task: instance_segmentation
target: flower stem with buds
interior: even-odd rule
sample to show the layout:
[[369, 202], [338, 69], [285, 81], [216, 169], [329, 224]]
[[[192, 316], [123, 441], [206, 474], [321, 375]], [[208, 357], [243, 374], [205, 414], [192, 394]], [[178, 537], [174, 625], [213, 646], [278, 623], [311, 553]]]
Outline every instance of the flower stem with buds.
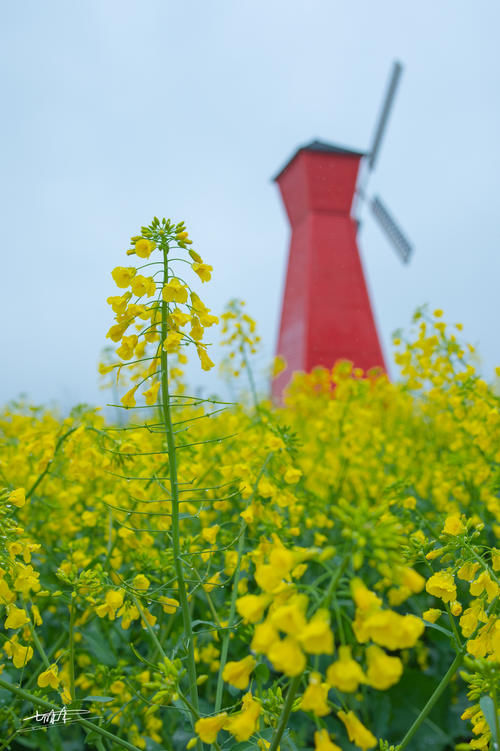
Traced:
[[[164, 423], [167, 444], [172, 508], [172, 540], [174, 563], [178, 587], [178, 593], [182, 613], [184, 632], [187, 642], [187, 669], [189, 684], [189, 693], [190, 701], [195, 711], [199, 713], [196, 667], [194, 653], [194, 643], [190, 610], [187, 594], [180, 548], [179, 513], [179, 497], [177, 472], [176, 449], [171, 415], [168, 379], [168, 356], [162, 345], [167, 336], [167, 321], [169, 312], [168, 303], [162, 300], [161, 305], [161, 374], [162, 416]], [[168, 265], [168, 245], [163, 250], [164, 277], [163, 284], [167, 285], [169, 272]], [[201, 750], [201, 742], [197, 742], [199, 746]]]

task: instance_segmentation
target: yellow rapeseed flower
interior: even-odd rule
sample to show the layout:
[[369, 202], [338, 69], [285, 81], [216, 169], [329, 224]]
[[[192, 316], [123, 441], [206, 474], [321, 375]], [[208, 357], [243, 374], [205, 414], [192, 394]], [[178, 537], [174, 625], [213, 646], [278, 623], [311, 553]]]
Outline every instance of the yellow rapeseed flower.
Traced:
[[47, 670], [41, 673], [38, 677], [37, 682], [39, 687], [44, 688], [48, 686], [54, 689], [58, 688], [60, 681], [58, 674], [58, 667], [56, 664], [52, 664]]
[[175, 612], [179, 606], [179, 602], [175, 598], [171, 598], [164, 596], [159, 596], [158, 600], [162, 606], [163, 611], [168, 614], [171, 614]]
[[149, 588], [150, 584], [149, 580], [146, 576], [142, 574], [137, 574], [132, 583], [132, 587], [140, 591], [145, 591]]
[[261, 710], [261, 706], [259, 702], [255, 700], [249, 691], [243, 698], [242, 706], [242, 710], [235, 715], [231, 715], [227, 720], [224, 727], [238, 742], [246, 741], [254, 734], [258, 727], [258, 720]]
[[331, 741], [327, 729], [322, 729], [314, 732], [315, 751], [343, 751], [340, 747]]
[[465, 527], [460, 518], [460, 514], [456, 513], [451, 515], [446, 518], [445, 523], [443, 529], [444, 534], [448, 534], [454, 536], [461, 534], [465, 531]]
[[149, 388], [142, 392], [143, 395], [148, 406], [153, 406], [157, 403], [159, 390], [161, 385], [160, 381], [155, 381]]
[[17, 636], [9, 641], [6, 641], [3, 648], [7, 655], [12, 658], [14, 666], [19, 669], [24, 667], [33, 657], [33, 650], [31, 646], [27, 646], [20, 644], [17, 640]]
[[172, 330], [168, 332], [168, 333], [166, 338], [163, 343], [163, 350], [169, 353], [173, 353], [177, 352], [179, 348], [182, 341], [183, 337], [182, 333]]
[[96, 613], [101, 618], [108, 616], [110, 620], [114, 620], [116, 616], [116, 611], [123, 605], [124, 593], [120, 590], [109, 590], [106, 594], [104, 603], [96, 607]]
[[319, 717], [325, 716], [331, 712], [331, 708], [329, 707], [327, 702], [329, 686], [328, 683], [322, 682], [320, 673], [312, 672], [309, 678], [309, 683], [302, 697], [299, 708], [305, 711], [310, 711], [314, 714]]
[[422, 617], [430, 623], [434, 623], [438, 620], [442, 613], [440, 609], [431, 608], [422, 613]]
[[250, 655], [241, 660], [227, 662], [223, 671], [223, 677], [224, 681], [241, 690], [247, 688], [250, 678], [250, 676], [256, 664], [256, 660]]
[[298, 468], [290, 467], [286, 471], [284, 477], [285, 482], [289, 484], [294, 484], [298, 482], [302, 476], [302, 472]]
[[214, 367], [214, 364], [208, 355], [204, 346], [199, 345], [196, 346], [198, 356], [200, 360], [201, 366], [203, 370], [207, 371]]
[[135, 393], [139, 387], [135, 386], [129, 390], [121, 399], [122, 405], [126, 408], [130, 408], [136, 406]]
[[225, 725], [227, 718], [227, 713], [225, 712], [210, 717], [200, 718], [195, 724], [195, 731], [199, 737], [204, 743], [213, 744], [216, 740], [218, 733]]
[[265, 621], [256, 625], [252, 641], [250, 647], [256, 654], [267, 654], [273, 644], [279, 640], [279, 633], [269, 621]]
[[477, 579], [470, 584], [470, 593], [475, 597], [479, 597], [484, 590], [487, 594], [487, 599], [489, 603], [499, 594], [500, 589], [497, 583], [492, 580], [488, 572], [484, 571], [479, 575]]
[[273, 363], [272, 374], [272, 378], [277, 378], [281, 373], [285, 371], [287, 367], [287, 363], [285, 359], [282, 355], [277, 355], [274, 359]]
[[365, 683], [365, 677], [362, 668], [351, 656], [351, 647], [347, 645], [339, 646], [339, 656], [337, 660], [328, 667], [326, 677], [329, 684], [343, 692], [352, 693], [357, 691], [360, 683]]
[[348, 734], [349, 740], [359, 746], [363, 751], [375, 747], [377, 743], [377, 739], [375, 737], [361, 722], [357, 717], [352, 710], [348, 712], [340, 711], [337, 714], [345, 726]]
[[304, 612], [304, 608], [301, 602], [293, 599], [291, 602], [280, 606], [270, 612], [270, 620], [273, 626], [280, 631], [294, 636], [299, 639], [307, 624]]
[[132, 290], [133, 294], [138, 297], [144, 297], [142, 296], [150, 297], [154, 296], [156, 289], [156, 285], [155, 280], [151, 277], [146, 277], [142, 275], [136, 275], [132, 280], [130, 285]]
[[475, 561], [469, 561], [465, 563], [458, 569], [457, 574], [458, 578], [469, 582], [473, 580], [479, 567], [479, 563]]
[[308, 623], [303, 627], [298, 635], [298, 638], [304, 651], [309, 654], [326, 654], [331, 655], [334, 651], [334, 643], [333, 634], [330, 627], [330, 618], [327, 609], [321, 609], [316, 612]]
[[121, 288], [125, 288], [129, 286], [132, 280], [136, 273], [136, 269], [132, 267], [116, 267], [111, 273], [114, 280], [117, 286]]
[[8, 615], [4, 623], [4, 628], [9, 629], [15, 629], [19, 628], [23, 626], [28, 622], [28, 618], [24, 609], [19, 608], [13, 604], [9, 605], [7, 609]]
[[142, 237], [135, 240], [134, 245], [135, 251], [137, 255], [142, 258], [148, 258], [156, 247], [155, 243], [146, 238], [142, 238]]
[[9, 493], [8, 502], [20, 508], [24, 506], [26, 501], [24, 488], [18, 488], [13, 491]]
[[366, 682], [370, 685], [378, 690], [385, 690], [389, 688], [400, 680], [403, 670], [403, 666], [399, 657], [393, 657], [386, 654], [382, 648], [371, 644], [366, 650], [366, 655], [368, 666], [366, 673]]
[[192, 267], [196, 274], [198, 275], [202, 282], [206, 282], [210, 281], [211, 277], [211, 272], [213, 271], [213, 267], [207, 264], [194, 262], [192, 265]]
[[258, 595], [248, 594], [237, 599], [236, 606], [238, 612], [242, 617], [245, 623], [256, 623], [262, 619], [265, 611], [272, 599], [269, 595], [265, 594]]
[[173, 278], [162, 288], [162, 299], [166, 302], [184, 303], [187, 301], [188, 293], [188, 289], [177, 278]]
[[456, 600], [456, 588], [453, 575], [450, 572], [442, 571], [431, 576], [426, 583], [426, 591], [430, 594], [443, 600], [443, 602], [448, 602]]
[[304, 671], [306, 664], [306, 659], [297, 641], [291, 636], [286, 636], [283, 640], [274, 642], [271, 646], [267, 654], [268, 659], [276, 670], [290, 677], [298, 675]]

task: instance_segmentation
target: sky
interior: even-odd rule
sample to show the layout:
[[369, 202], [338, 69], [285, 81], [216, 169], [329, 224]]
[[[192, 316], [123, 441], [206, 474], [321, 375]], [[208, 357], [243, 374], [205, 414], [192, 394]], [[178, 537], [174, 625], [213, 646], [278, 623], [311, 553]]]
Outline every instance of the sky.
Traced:
[[[116, 291], [109, 271], [126, 263], [127, 240], [156, 214], [186, 221], [194, 246], [214, 268], [213, 281], [203, 287], [204, 299], [217, 314], [232, 297], [243, 299], [258, 322], [263, 344], [256, 366], [261, 387], [276, 343], [290, 229], [276, 186], [271, 180], [299, 145], [318, 139], [368, 150], [393, 59], [403, 62], [404, 72], [369, 193], [379, 193], [416, 248], [411, 264], [404, 267], [367, 211], [358, 243], [384, 351], [390, 361], [392, 331], [407, 327], [417, 305], [444, 308], [446, 321], [463, 323], [465, 337], [477, 347], [486, 378], [500, 362], [498, 215], [500, 188], [500, 68], [498, 48], [500, 5], [496, 0], [420, 0], [419, 4], [390, 0], [259, 0], [25, 0], [15, 3], [2, 0], [1, 9], [1, 159], [3, 368], [0, 380], [0, 403], [25, 395], [35, 403], [57, 403], [64, 409], [79, 402], [102, 405], [109, 399], [98, 387], [97, 364], [113, 316], [105, 300]], [[194, 370], [190, 376], [196, 386], [217, 388], [216, 377]]]

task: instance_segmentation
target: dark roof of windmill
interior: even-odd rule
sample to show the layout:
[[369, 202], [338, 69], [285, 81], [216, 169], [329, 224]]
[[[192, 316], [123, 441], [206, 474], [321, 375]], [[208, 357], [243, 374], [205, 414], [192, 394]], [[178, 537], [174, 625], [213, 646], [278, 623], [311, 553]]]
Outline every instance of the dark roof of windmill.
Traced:
[[305, 151], [327, 152], [341, 155], [360, 156], [365, 156], [365, 152], [351, 149], [337, 145], [328, 143], [318, 140], [314, 140], [298, 148], [282, 168], [273, 178], [274, 181], [277, 180], [282, 173], [286, 168], [300, 152]]

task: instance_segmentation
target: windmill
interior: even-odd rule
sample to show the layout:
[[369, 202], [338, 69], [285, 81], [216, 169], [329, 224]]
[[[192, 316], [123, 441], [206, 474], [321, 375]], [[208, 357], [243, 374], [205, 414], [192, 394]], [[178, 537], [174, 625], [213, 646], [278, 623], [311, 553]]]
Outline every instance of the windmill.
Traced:
[[[362, 203], [366, 198], [366, 187], [369, 176], [373, 172], [379, 155], [382, 142], [401, 77], [403, 66], [399, 61], [394, 61], [393, 66], [386, 93], [375, 131], [371, 148], [367, 154], [364, 175], [358, 182], [355, 199], [356, 208], [360, 211]], [[413, 247], [378, 195], [368, 200], [371, 211], [404, 263], [408, 263], [413, 250]], [[361, 223], [358, 212], [357, 217], [358, 227]]]
[[402, 65], [395, 61], [369, 152], [361, 152], [316, 140], [298, 149], [274, 179], [278, 184], [291, 226], [291, 236], [278, 342], [276, 352], [286, 360], [287, 368], [273, 382], [273, 399], [280, 401], [283, 390], [295, 370], [308, 371], [317, 366], [332, 367], [338, 359], [347, 359], [365, 370], [374, 367], [385, 367], [357, 243], [361, 209], [367, 200], [371, 211], [404, 263], [408, 262], [412, 253], [412, 246], [379, 197], [367, 198], [366, 185], [375, 167], [402, 72]]

